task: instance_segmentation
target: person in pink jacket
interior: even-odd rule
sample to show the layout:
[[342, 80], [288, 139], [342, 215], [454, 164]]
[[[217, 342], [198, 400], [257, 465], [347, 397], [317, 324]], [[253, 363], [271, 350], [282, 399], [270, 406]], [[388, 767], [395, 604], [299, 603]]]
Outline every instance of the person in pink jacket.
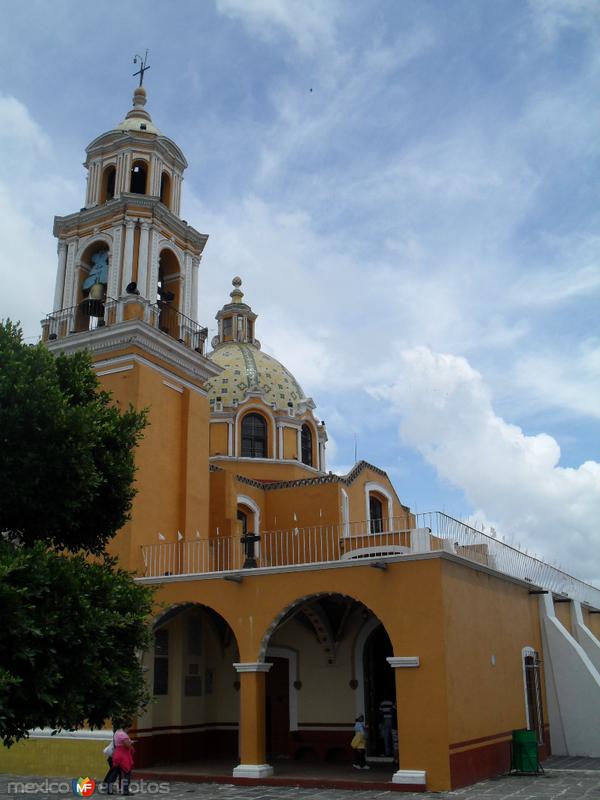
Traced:
[[114, 751], [112, 757], [112, 767], [106, 778], [107, 790], [107, 794], [113, 794], [113, 785], [117, 778], [121, 778], [122, 791], [124, 795], [129, 795], [129, 784], [133, 765], [134, 745], [127, 732], [119, 728], [114, 735]]

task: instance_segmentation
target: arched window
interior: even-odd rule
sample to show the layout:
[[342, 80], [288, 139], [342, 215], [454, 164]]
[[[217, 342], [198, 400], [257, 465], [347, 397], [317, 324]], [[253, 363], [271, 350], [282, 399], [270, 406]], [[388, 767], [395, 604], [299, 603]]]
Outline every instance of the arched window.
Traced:
[[113, 164], [105, 169], [102, 178], [100, 203], [103, 204], [114, 198], [115, 191], [116, 169]]
[[169, 208], [171, 204], [171, 180], [169, 175], [164, 171], [161, 176], [160, 193], [160, 201]]
[[254, 413], [250, 413], [245, 416], [242, 421], [242, 457], [263, 458], [267, 458], [267, 425], [265, 420], [260, 414]]
[[370, 521], [370, 533], [379, 533], [383, 531], [383, 505], [381, 500], [374, 494], [370, 492], [369, 499]]
[[147, 164], [143, 161], [138, 161], [134, 163], [131, 171], [130, 192], [140, 194], [146, 194], [147, 170]]
[[237, 520], [241, 525], [241, 535], [246, 536], [248, 529], [248, 517], [246, 513], [240, 509], [238, 509], [237, 514]]
[[301, 455], [302, 463], [312, 466], [312, 433], [309, 425], [303, 424], [301, 432]]

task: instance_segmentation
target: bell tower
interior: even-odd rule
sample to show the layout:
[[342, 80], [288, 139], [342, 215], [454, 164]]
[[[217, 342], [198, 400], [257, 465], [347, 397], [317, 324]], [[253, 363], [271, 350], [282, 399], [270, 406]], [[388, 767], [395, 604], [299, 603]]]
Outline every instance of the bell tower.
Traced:
[[69, 354], [87, 349], [102, 388], [110, 392], [117, 406], [149, 409], [149, 424], [136, 451], [136, 496], [129, 520], [109, 546], [124, 567], [144, 574], [140, 546], [165, 541], [178, 545], [184, 538], [207, 538], [209, 514], [209, 428], [210, 410], [205, 383], [222, 370], [205, 356], [207, 329], [197, 322], [198, 270], [207, 237], [180, 218], [181, 188], [187, 162], [178, 145], [159, 131], [146, 108], [146, 89], [140, 85], [134, 91], [132, 107], [119, 125], [94, 139], [86, 149], [87, 188], [84, 207], [75, 213], [54, 219], [54, 233], [58, 240], [58, 264], [52, 312], [42, 322], [43, 339], [51, 352]]
[[58, 239], [58, 264], [52, 313], [43, 324], [44, 338], [54, 339], [114, 322], [119, 315], [125, 318], [133, 314], [177, 339], [182, 338], [203, 353], [206, 331], [196, 326], [199, 264], [208, 237], [198, 232], [179, 217], [183, 174], [188, 164], [179, 146], [159, 131], [146, 108], [146, 89], [140, 85], [134, 91], [132, 108], [115, 128], [94, 139], [86, 149], [87, 188], [84, 208], [74, 214], [55, 218], [54, 234]]

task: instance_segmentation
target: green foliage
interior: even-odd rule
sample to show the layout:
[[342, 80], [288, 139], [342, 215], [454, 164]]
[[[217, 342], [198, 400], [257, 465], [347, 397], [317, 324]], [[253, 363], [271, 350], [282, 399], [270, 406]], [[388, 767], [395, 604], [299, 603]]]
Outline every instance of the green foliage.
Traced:
[[152, 610], [152, 590], [139, 585], [103, 553], [106, 545], [127, 520], [134, 495], [134, 450], [146, 424], [146, 414], [130, 408], [122, 412], [100, 388], [87, 354], [54, 358], [43, 345], [25, 346], [19, 326], [0, 322], [0, 739], [8, 747], [34, 727], [77, 729], [85, 723], [101, 728], [108, 720], [135, 716], [148, 700], [139, 657], [148, 644], [147, 620]]
[[81, 556], [64, 556], [47, 550], [41, 543], [27, 549], [7, 542], [0, 542], [0, 612], [4, 623], [0, 627], [0, 737], [6, 746], [25, 736], [29, 728], [42, 727], [76, 729], [86, 722], [92, 727], [102, 727], [106, 719], [125, 719], [133, 716], [149, 701], [138, 656], [149, 645], [149, 629], [145, 622], [152, 609], [152, 590], [135, 584], [129, 574], [116, 568], [110, 558], [93, 564]]
[[0, 528], [10, 539], [28, 545], [40, 540], [55, 548], [99, 554], [128, 518], [134, 493], [134, 448], [146, 423], [146, 414], [130, 408], [122, 412], [112, 402], [108, 393], [99, 391], [97, 378], [91, 369], [89, 356], [82, 352], [70, 357], [55, 357], [42, 345], [26, 346], [18, 327], [8, 322], [0, 325], [0, 487]]

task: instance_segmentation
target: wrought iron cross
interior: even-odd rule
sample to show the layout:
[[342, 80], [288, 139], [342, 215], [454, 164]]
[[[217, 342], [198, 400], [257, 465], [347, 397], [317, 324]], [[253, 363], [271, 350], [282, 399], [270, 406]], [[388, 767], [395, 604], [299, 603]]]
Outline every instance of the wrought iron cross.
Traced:
[[137, 54], [134, 56], [133, 63], [135, 64], [140, 63], [140, 69], [132, 76], [140, 75], [140, 81], [139, 85], [142, 86], [143, 82], [144, 72], [151, 67], [147, 65], [148, 49], [146, 49], [144, 58]]

